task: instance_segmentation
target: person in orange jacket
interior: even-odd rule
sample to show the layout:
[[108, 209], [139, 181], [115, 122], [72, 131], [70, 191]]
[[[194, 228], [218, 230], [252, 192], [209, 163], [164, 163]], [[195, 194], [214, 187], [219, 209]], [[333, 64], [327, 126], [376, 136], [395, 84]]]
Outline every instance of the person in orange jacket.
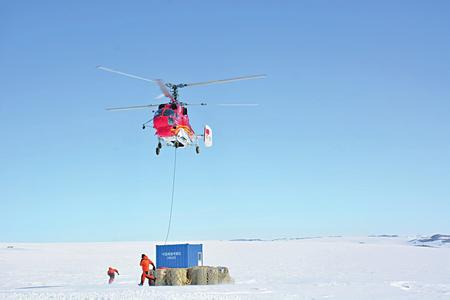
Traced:
[[118, 276], [119, 274], [119, 273], [117, 269], [110, 267], [109, 266], [107, 273], [107, 274], [109, 277], [109, 284], [111, 284], [114, 280], [116, 272]]
[[141, 257], [140, 265], [142, 268], [143, 273], [142, 273], [141, 277], [141, 281], [139, 285], [140, 286], [142, 286], [144, 284], [146, 277], [149, 281], [149, 286], [154, 286], [155, 284], [155, 278], [151, 272], [149, 266], [152, 265], [154, 271], [156, 268], [153, 262], [144, 254], [142, 254]]

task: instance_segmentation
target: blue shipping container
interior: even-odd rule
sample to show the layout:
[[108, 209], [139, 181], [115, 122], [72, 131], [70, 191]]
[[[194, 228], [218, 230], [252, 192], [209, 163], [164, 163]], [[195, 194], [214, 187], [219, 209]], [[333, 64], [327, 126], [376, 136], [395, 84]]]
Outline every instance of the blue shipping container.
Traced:
[[157, 268], [187, 268], [200, 265], [203, 265], [203, 259], [202, 244], [174, 244], [172, 245], [156, 245], [156, 264]]

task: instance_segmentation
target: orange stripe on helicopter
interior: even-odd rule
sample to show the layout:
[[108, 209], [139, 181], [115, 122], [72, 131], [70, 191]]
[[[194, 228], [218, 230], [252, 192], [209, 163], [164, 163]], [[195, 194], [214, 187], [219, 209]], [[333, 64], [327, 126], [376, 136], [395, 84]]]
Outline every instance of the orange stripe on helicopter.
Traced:
[[181, 125], [177, 125], [177, 127], [175, 129], [171, 128], [171, 130], [176, 136], [180, 130], [180, 129], [184, 129], [189, 136], [195, 135], [194, 134], [194, 132], [187, 126]]

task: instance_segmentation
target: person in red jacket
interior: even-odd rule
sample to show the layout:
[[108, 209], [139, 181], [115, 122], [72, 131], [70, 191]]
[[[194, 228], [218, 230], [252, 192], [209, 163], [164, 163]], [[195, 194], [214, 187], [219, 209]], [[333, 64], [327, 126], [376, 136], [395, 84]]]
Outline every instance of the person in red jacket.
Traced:
[[107, 273], [107, 274], [109, 277], [109, 284], [111, 284], [114, 280], [116, 272], [118, 276], [119, 274], [119, 273], [117, 269], [110, 267], [109, 266]]
[[155, 284], [155, 277], [153, 276], [153, 272], [150, 272], [150, 270], [149, 266], [152, 265], [154, 271], [156, 268], [153, 262], [144, 254], [142, 254], [141, 257], [140, 265], [142, 268], [143, 273], [142, 273], [141, 277], [141, 281], [139, 285], [140, 286], [142, 286], [144, 284], [146, 277], [149, 281], [149, 286], [154, 286]]

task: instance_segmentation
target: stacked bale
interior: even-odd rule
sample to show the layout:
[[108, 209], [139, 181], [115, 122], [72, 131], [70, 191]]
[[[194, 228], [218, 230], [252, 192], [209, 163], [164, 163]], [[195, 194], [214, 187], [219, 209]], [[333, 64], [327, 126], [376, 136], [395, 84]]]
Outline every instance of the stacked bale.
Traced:
[[229, 284], [233, 283], [233, 279], [230, 277], [228, 268], [226, 267], [217, 267], [218, 273], [218, 283], [221, 284]]
[[165, 279], [165, 283], [168, 285], [176, 286], [185, 285], [190, 283], [190, 280], [188, 280], [187, 273], [187, 269], [183, 268], [171, 268], [173, 269], [168, 269], [166, 270]]
[[190, 280], [192, 285], [206, 285], [207, 283], [207, 275], [208, 267], [200, 266], [196, 267], [193, 267], [188, 269], [188, 277]]
[[173, 285], [177, 286], [184, 285], [204, 285], [227, 284], [233, 283], [233, 279], [230, 277], [228, 268], [224, 267], [216, 267], [198, 266], [190, 268], [187, 269], [183, 268], [161, 269], [157, 269], [156, 280], [156, 285], [160, 286], [165, 285]]
[[214, 285], [219, 283], [218, 281], [218, 277], [219, 273], [218, 268], [212, 267], [208, 267], [207, 272], [207, 284], [210, 285]]
[[165, 278], [167, 269], [157, 269], [156, 275], [156, 279], [155, 284], [158, 286], [162, 286], [167, 285]]

